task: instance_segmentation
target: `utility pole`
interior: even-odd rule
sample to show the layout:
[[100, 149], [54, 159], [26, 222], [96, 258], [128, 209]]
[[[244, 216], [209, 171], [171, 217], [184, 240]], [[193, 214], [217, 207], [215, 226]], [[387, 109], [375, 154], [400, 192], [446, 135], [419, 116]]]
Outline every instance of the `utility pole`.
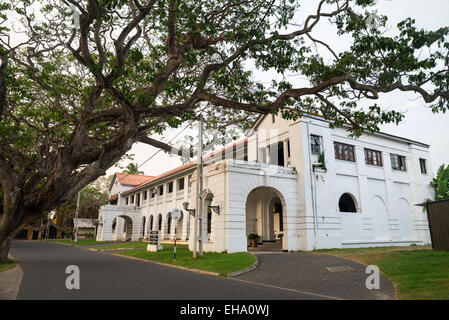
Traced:
[[74, 242], [77, 242], [78, 226], [78, 215], [79, 211], [80, 195], [80, 190], [78, 193], [76, 209], [75, 216], [75, 223], [74, 227], [75, 231], [75, 235]]
[[200, 258], [203, 254], [202, 231], [202, 207], [203, 203], [202, 199], [203, 187], [203, 160], [202, 156], [203, 150], [203, 118], [200, 114], [199, 125], [199, 141], [197, 159], [197, 200], [196, 213], [194, 219], [194, 234], [193, 253], [193, 257], [196, 258], [197, 256], [197, 244]]

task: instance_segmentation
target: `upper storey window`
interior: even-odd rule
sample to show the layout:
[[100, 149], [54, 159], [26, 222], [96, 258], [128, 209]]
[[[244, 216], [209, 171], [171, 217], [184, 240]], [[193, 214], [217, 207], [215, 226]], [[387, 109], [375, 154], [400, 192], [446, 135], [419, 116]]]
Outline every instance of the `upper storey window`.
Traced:
[[322, 149], [321, 144], [321, 137], [316, 135], [312, 135], [310, 136], [311, 150], [312, 154], [320, 154]]
[[183, 190], [184, 188], [184, 177], [179, 179], [178, 180], [178, 184], [177, 182], [178, 190]]
[[350, 161], [355, 162], [354, 147], [354, 146], [341, 143], [337, 142], [334, 142], [334, 148], [335, 158], [341, 160]]
[[382, 166], [382, 152], [380, 151], [373, 150], [369, 149], [365, 149], [365, 160], [366, 164], [368, 164], [378, 166]]
[[419, 159], [421, 172], [423, 174], [427, 174], [426, 160], [421, 158]]
[[391, 154], [391, 165], [393, 169], [397, 170], [406, 171], [406, 165], [405, 156], [403, 156], [395, 154]]

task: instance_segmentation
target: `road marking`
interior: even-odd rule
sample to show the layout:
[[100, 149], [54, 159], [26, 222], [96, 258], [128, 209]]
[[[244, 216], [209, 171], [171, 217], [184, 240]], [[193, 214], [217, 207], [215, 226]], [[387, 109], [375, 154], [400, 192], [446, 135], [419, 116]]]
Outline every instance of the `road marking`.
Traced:
[[288, 291], [308, 295], [324, 298], [334, 300], [344, 300], [344, 299], [336, 297], [330, 296], [314, 293], [298, 290], [289, 288], [279, 287], [274, 285], [259, 283], [241, 279], [233, 278], [225, 278], [227, 279], [239, 281], [247, 283], [259, 285]]

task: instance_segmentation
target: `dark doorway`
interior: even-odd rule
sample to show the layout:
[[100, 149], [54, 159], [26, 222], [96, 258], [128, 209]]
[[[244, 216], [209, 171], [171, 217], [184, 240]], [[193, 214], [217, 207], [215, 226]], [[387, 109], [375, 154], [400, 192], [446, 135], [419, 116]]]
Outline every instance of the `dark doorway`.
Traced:
[[282, 232], [283, 230], [283, 212], [282, 205], [280, 201], [281, 200], [277, 200], [280, 202], [275, 202], [274, 205], [274, 213], [276, 213], [278, 214], [279, 224], [279, 231]]

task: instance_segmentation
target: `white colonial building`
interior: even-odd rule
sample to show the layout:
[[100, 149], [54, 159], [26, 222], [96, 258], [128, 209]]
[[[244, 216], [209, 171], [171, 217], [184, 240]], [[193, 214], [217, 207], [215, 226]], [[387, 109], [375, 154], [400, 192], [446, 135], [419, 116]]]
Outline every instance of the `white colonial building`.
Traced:
[[[428, 145], [415, 141], [382, 133], [364, 134], [358, 139], [350, 138], [347, 131], [342, 128], [330, 129], [328, 121], [316, 116], [307, 116], [295, 121], [289, 121], [277, 116], [260, 116], [246, 139], [205, 156], [202, 230], [204, 251], [230, 252], [247, 251], [248, 242], [247, 236], [251, 233], [259, 234], [261, 242], [276, 241], [282, 233], [282, 250], [309, 250], [325, 248], [338, 248], [420, 244], [431, 243], [426, 214], [417, 204], [432, 196], [432, 190], [428, 183], [433, 179]], [[132, 188], [111, 195], [112, 203], [101, 208], [97, 240], [146, 239], [150, 230], [160, 230], [162, 239], [173, 239], [175, 232], [178, 239], [189, 241], [189, 248], [193, 247], [192, 233], [194, 219], [183, 208], [183, 202], [189, 202], [189, 207], [195, 208], [197, 196], [196, 191], [196, 162], [192, 162], [154, 177], [149, 177]], [[174, 208], [184, 211], [176, 227], [170, 214]], [[219, 206], [219, 215], [212, 210], [210, 206]]]

